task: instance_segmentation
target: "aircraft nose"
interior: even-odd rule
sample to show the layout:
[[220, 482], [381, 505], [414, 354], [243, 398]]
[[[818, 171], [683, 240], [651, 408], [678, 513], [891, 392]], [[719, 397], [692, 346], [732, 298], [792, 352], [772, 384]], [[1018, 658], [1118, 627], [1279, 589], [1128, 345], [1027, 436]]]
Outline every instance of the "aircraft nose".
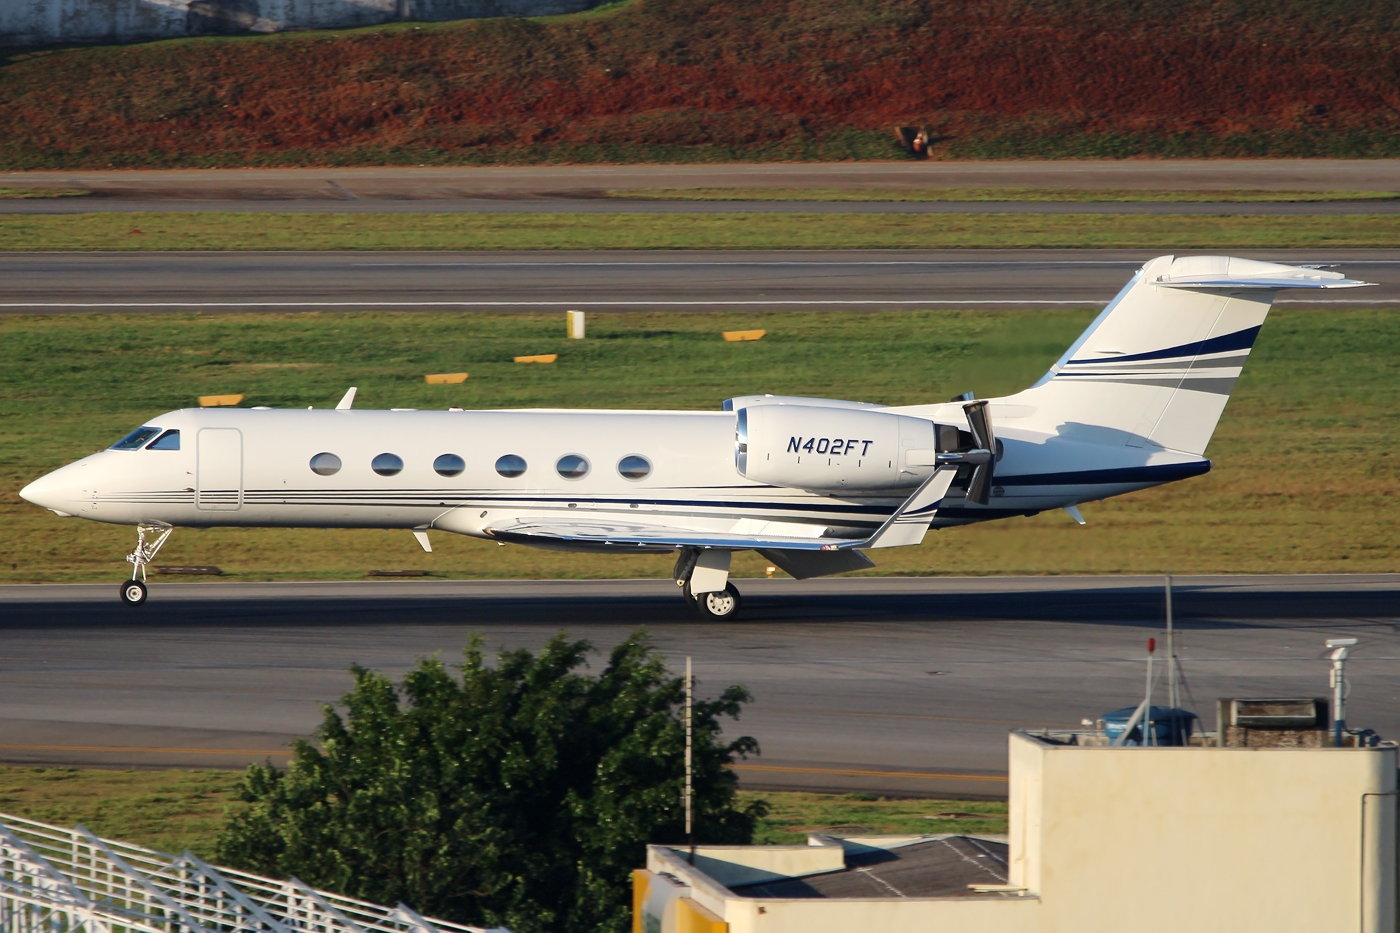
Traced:
[[69, 477], [61, 477], [62, 469], [45, 475], [25, 486], [19, 493], [22, 498], [31, 503], [50, 510], [63, 517], [70, 517], [74, 514], [72, 510], [76, 496], [76, 491], [69, 481]]

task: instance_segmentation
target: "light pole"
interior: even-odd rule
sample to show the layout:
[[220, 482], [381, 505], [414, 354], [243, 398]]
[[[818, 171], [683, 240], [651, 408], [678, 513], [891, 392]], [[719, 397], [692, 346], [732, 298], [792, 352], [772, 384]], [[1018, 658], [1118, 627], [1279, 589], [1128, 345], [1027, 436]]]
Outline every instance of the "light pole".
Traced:
[[1331, 655], [1332, 665], [1330, 683], [1333, 690], [1333, 738], [1335, 747], [1342, 747], [1345, 727], [1345, 711], [1346, 683], [1344, 673], [1344, 665], [1349, 653], [1350, 648], [1358, 643], [1357, 638], [1336, 638], [1326, 640], [1326, 648], [1333, 649]]

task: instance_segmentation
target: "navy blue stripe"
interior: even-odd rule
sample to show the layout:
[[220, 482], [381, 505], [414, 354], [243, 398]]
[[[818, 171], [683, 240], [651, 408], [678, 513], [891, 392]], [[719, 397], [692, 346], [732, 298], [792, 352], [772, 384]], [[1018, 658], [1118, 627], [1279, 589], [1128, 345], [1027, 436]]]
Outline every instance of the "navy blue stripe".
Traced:
[[1176, 358], [1229, 351], [1246, 350], [1251, 349], [1261, 328], [1257, 326], [1247, 329], [1198, 342], [1160, 350], [1124, 356], [1116, 356], [1099, 359], [1071, 360], [1066, 365], [1097, 363], [1114, 363]]
[[[675, 507], [748, 509], [888, 515], [892, 509], [881, 505], [846, 505], [817, 502], [775, 502], [760, 500], [654, 499], [642, 497], [539, 496], [535, 497], [493, 495], [488, 492], [465, 495], [436, 495], [413, 491], [368, 493], [354, 497], [364, 501], [348, 501], [352, 497], [329, 489], [314, 496], [275, 490], [250, 490], [244, 492], [244, 501], [275, 505], [283, 500], [302, 500], [294, 504], [359, 505], [414, 505], [433, 506], [442, 503], [474, 504], [492, 508], [531, 506], [559, 508], [570, 502], [585, 504], [624, 506], [630, 503]], [[892, 500], [900, 498], [900, 492], [896, 491], [887, 497]]]
[[[494, 509], [514, 507], [558, 507], [570, 501], [616, 507], [632, 502], [648, 505], [680, 506], [748, 511], [786, 511], [824, 514], [862, 514], [885, 518], [892, 512], [887, 505], [851, 505], [817, 502], [774, 502], [761, 500], [733, 501], [696, 499], [674, 500], [639, 498], [494, 496], [488, 493], [461, 495], [428, 495], [405, 492], [392, 496], [383, 494], [350, 497], [329, 489], [314, 496], [277, 490], [249, 490], [244, 493], [244, 504], [256, 504], [334, 507], [485, 507]], [[996, 474], [994, 484], [1005, 487], [1046, 486], [1071, 486], [1167, 483], [1207, 473], [1213, 466], [1208, 459], [1195, 462], [1111, 469], [1037, 474]], [[132, 498], [113, 497], [104, 501], [132, 503]], [[189, 504], [193, 498], [185, 498], [177, 502], [144, 504]], [[990, 515], [987, 509], [977, 509], [977, 514]], [[847, 524], [865, 524], [849, 518]]]
[[1141, 483], [1164, 483], [1189, 478], [1209, 472], [1212, 466], [1209, 460], [1202, 459], [1194, 462], [1099, 470], [1037, 474], [1005, 475], [995, 474], [993, 483], [1002, 486], [1056, 486], [1107, 485]]
[[1006, 509], [980, 506], [975, 508], [965, 507], [947, 507], [939, 508], [935, 514], [935, 520], [942, 519], [955, 519], [962, 518], [977, 521], [982, 521], [1021, 516], [1032, 516], [1040, 513], [1041, 509]]

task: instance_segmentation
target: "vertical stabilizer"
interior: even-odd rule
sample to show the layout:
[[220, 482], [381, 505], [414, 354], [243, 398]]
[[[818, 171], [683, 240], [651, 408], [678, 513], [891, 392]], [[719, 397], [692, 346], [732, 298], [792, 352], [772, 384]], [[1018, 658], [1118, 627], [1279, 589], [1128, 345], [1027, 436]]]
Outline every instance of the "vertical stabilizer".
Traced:
[[1154, 446], [1202, 455], [1274, 299], [1282, 288], [1332, 288], [1365, 285], [1335, 272], [1225, 257], [1163, 257], [1148, 262], [1042, 379], [1033, 387], [1005, 401], [1035, 406], [1037, 420], [1058, 433], [1075, 433], [1087, 439], [1136, 447]]

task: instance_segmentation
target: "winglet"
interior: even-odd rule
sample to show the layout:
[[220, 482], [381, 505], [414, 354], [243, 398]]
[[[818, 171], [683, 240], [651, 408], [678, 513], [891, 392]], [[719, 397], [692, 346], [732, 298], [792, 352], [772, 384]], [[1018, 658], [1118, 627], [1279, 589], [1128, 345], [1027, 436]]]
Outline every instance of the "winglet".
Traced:
[[936, 470], [915, 492], [872, 536], [858, 546], [862, 548], [879, 548], [920, 544], [936, 512], [935, 504], [945, 496], [957, 472], [956, 467], [944, 467]]
[[357, 387], [351, 386], [336, 406], [336, 410], [351, 410], [357, 391]]

